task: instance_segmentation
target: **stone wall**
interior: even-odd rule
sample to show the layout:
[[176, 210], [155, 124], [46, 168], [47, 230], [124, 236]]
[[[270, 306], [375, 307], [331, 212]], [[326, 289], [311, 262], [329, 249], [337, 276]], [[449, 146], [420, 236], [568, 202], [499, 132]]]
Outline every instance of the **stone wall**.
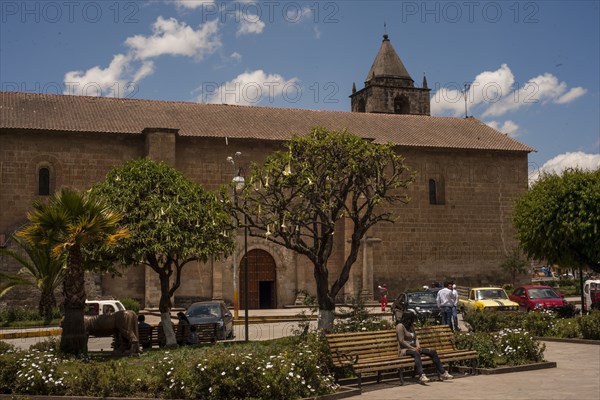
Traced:
[[[392, 206], [398, 218], [395, 224], [382, 224], [375, 227], [368, 235], [382, 240], [368, 246], [367, 261], [371, 276], [363, 279], [363, 256], [361, 252], [341, 296], [353, 296], [365, 291], [375, 297], [377, 284], [387, 283], [391, 296], [409, 287], [419, 286], [452, 277], [461, 285], [491, 283], [502, 283], [499, 265], [514, 246], [513, 230], [511, 219], [514, 201], [527, 187], [527, 157], [526, 153], [398, 148], [418, 175], [410, 191], [411, 203]], [[280, 143], [255, 140], [181, 137], [167, 129], [150, 138], [146, 135], [120, 135], [85, 133], [28, 132], [2, 130], [0, 134], [2, 145], [0, 149], [0, 233], [10, 234], [26, 221], [26, 214], [34, 200], [42, 199], [36, 195], [38, 167], [48, 165], [53, 173], [53, 191], [66, 186], [82, 190], [101, 180], [111, 168], [147, 154], [159, 159], [162, 153], [152, 147], [153, 143], [160, 147], [183, 173], [209, 190], [214, 190], [234, 177], [235, 169], [225, 159], [239, 151], [243, 154], [236, 159], [237, 166], [246, 171], [251, 162], [260, 162], [269, 153], [282, 147]], [[306, 258], [257, 238], [249, 238], [249, 249], [260, 248], [270, 252], [276, 263], [278, 307], [293, 303], [297, 290], [306, 290], [315, 294], [313, 268]], [[209, 263], [191, 263], [184, 268], [185, 278], [176, 296], [207, 299], [221, 297], [231, 304], [233, 293], [233, 258], [229, 257]], [[137, 266], [127, 270], [122, 277], [103, 276], [97, 284], [105, 295], [138, 299], [147, 307], [158, 307], [158, 288], [156, 274], [149, 268]], [[348, 250], [347, 235], [350, 228], [347, 221], [342, 221], [336, 231], [337, 243], [329, 265], [331, 279], [337, 278]], [[438, 182], [441, 204], [429, 204], [429, 178]], [[15, 266], [0, 259], [1, 270], [16, 270]], [[23, 301], [23, 291], [15, 291], [10, 300]], [[239, 245], [236, 250], [238, 263], [243, 257]]]

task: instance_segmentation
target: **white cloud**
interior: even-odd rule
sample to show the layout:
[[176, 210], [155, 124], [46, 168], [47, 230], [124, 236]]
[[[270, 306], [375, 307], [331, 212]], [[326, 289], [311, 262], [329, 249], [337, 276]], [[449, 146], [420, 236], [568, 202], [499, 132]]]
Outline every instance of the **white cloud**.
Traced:
[[[497, 101], [504, 94], [510, 92], [512, 86], [515, 80], [514, 76], [507, 64], [502, 64], [499, 69], [492, 71], [485, 71], [477, 75], [471, 84], [467, 93], [467, 105], [469, 108], [480, 104], [484, 102], [490, 102]], [[448, 112], [455, 116], [461, 115], [464, 112], [465, 104], [464, 88], [455, 83], [452, 88], [442, 88], [435, 93], [432, 99], [431, 106], [432, 113], [437, 114]]]
[[261, 21], [259, 16], [253, 14], [241, 13], [240, 12], [238, 29], [236, 33], [236, 36], [251, 34], [258, 34], [262, 33], [266, 25], [263, 21]]
[[493, 121], [485, 122], [487, 125], [499, 131], [507, 134], [512, 137], [516, 137], [519, 136], [519, 127], [517, 124], [510, 120], [506, 120], [501, 126], [497, 121]]
[[150, 75], [153, 71], [153, 67], [152, 63], [145, 63], [136, 71], [131, 66], [132, 60], [129, 55], [121, 54], [117, 54], [113, 58], [108, 67], [103, 69], [99, 66], [92, 67], [86, 71], [70, 71], [66, 73], [64, 78], [65, 88], [64, 94], [80, 95], [118, 97], [122, 97], [134, 90], [134, 85], [146, 76]]
[[233, 52], [230, 56], [230, 58], [237, 62], [240, 62], [242, 59], [242, 55], [237, 52]]
[[573, 88], [568, 92], [561, 96], [557, 99], [554, 102], [558, 104], [565, 104], [570, 102], [585, 94], [588, 90], [581, 87], [577, 87]]
[[[484, 71], [476, 76], [467, 92], [467, 105], [469, 110], [476, 107], [484, 107], [482, 117], [497, 117], [512, 111], [535, 104], [546, 104], [550, 102], [557, 104], [564, 104], [575, 100], [585, 94], [587, 90], [581, 87], [576, 87], [568, 90], [566, 82], [560, 82], [557, 77], [549, 73], [545, 73], [530, 79], [520, 87], [514, 90], [515, 78], [507, 64], [502, 64], [500, 68], [494, 71]], [[455, 116], [464, 115], [465, 105], [464, 87], [456, 83], [440, 89], [431, 98], [431, 108], [432, 114], [449, 114]]]
[[572, 101], [584, 94], [586, 90], [580, 87], [574, 88], [567, 92], [567, 83], [559, 81], [557, 77], [549, 73], [544, 73], [533, 78], [528, 81], [521, 87], [502, 97], [498, 102], [491, 104], [482, 116], [499, 116], [511, 111], [537, 103], [544, 104], [551, 102], [562, 104]]
[[287, 79], [278, 74], [268, 74], [261, 70], [246, 72], [239, 75], [235, 78], [219, 86], [210, 87], [206, 84], [195, 90], [202, 90], [203, 92], [196, 101], [217, 104], [255, 105], [262, 102], [272, 103], [276, 97], [281, 97], [293, 102], [296, 98], [297, 94], [300, 89], [297, 78]]
[[212, 6], [216, 3], [215, 2], [214, 0], [175, 0], [175, 3], [178, 8], [193, 9], [199, 8], [205, 6]]
[[530, 183], [536, 181], [542, 173], [553, 173], [560, 174], [567, 169], [572, 168], [578, 168], [584, 170], [595, 170], [600, 168], [600, 154], [592, 154], [581, 152], [568, 152], [566, 153], [560, 154], [549, 160], [540, 168], [536, 171], [532, 171], [530, 175]]
[[151, 59], [164, 55], [185, 56], [201, 59], [206, 55], [217, 50], [221, 45], [218, 35], [218, 24], [216, 20], [207, 22], [196, 30], [173, 18], [165, 19], [159, 16], [153, 26], [153, 32], [151, 36], [136, 35], [125, 40], [125, 44], [130, 48], [127, 54], [118, 54], [114, 56], [108, 67], [95, 66], [85, 71], [70, 71], [65, 74], [65, 94], [100, 96], [122, 97], [137, 92], [136, 84], [154, 72], [154, 63]]
[[161, 56], [166, 54], [171, 55], [193, 57], [201, 59], [207, 54], [213, 53], [222, 45], [218, 36], [218, 24], [217, 20], [205, 22], [197, 31], [184, 23], [179, 22], [174, 18], [165, 19], [160, 15], [152, 26], [153, 34], [148, 37], [141, 35], [136, 35], [126, 39], [125, 44], [129, 46], [137, 58], [144, 59]]

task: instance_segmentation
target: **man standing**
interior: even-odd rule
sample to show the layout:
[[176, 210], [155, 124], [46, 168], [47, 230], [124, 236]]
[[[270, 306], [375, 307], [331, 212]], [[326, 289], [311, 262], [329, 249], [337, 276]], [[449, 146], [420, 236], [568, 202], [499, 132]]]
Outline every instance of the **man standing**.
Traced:
[[452, 284], [452, 291], [454, 298], [454, 304], [452, 309], [452, 313], [453, 327], [455, 331], [459, 331], [461, 330], [458, 324], [458, 308], [459, 296], [456, 288], [456, 284]]
[[454, 295], [452, 289], [453, 281], [448, 281], [444, 283], [444, 288], [439, 291], [436, 299], [437, 305], [441, 312], [442, 324], [446, 324], [453, 330], [452, 312], [452, 308], [454, 307]]

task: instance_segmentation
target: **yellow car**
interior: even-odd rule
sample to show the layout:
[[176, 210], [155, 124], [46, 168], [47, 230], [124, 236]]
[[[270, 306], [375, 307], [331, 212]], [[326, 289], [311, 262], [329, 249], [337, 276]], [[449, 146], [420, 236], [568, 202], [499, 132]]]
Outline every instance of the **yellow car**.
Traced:
[[493, 310], [500, 311], [519, 311], [519, 304], [510, 300], [504, 289], [497, 287], [479, 287], [477, 288], [470, 288], [468, 291], [468, 295], [463, 292], [464, 295], [459, 297], [459, 309], [464, 318], [469, 312], [476, 311], [489, 311]]

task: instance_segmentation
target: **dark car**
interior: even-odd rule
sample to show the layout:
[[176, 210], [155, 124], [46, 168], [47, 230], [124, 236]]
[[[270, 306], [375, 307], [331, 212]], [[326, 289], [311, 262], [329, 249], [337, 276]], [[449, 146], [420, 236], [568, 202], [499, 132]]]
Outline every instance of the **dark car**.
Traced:
[[534, 286], [533, 285], [517, 287], [509, 297], [513, 301], [519, 304], [520, 309], [528, 311], [555, 310], [562, 308], [569, 303], [551, 287], [542, 285]]
[[185, 313], [191, 325], [207, 323], [218, 323], [218, 328], [217, 337], [219, 340], [230, 339], [234, 339], [234, 325], [232, 313], [227, 308], [224, 302], [218, 301], [205, 301], [203, 302], [197, 302], [190, 305]]
[[427, 290], [422, 291], [403, 292], [397, 297], [392, 306], [393, 318], [397, 321], [399, 320], [403, 312], [411, 309], [415, 311], [418, 319], [422, 321], [429, 320], [440, 322], [441, 318], [440, 311], [436, 302], [436, 297], [437, 291]]

